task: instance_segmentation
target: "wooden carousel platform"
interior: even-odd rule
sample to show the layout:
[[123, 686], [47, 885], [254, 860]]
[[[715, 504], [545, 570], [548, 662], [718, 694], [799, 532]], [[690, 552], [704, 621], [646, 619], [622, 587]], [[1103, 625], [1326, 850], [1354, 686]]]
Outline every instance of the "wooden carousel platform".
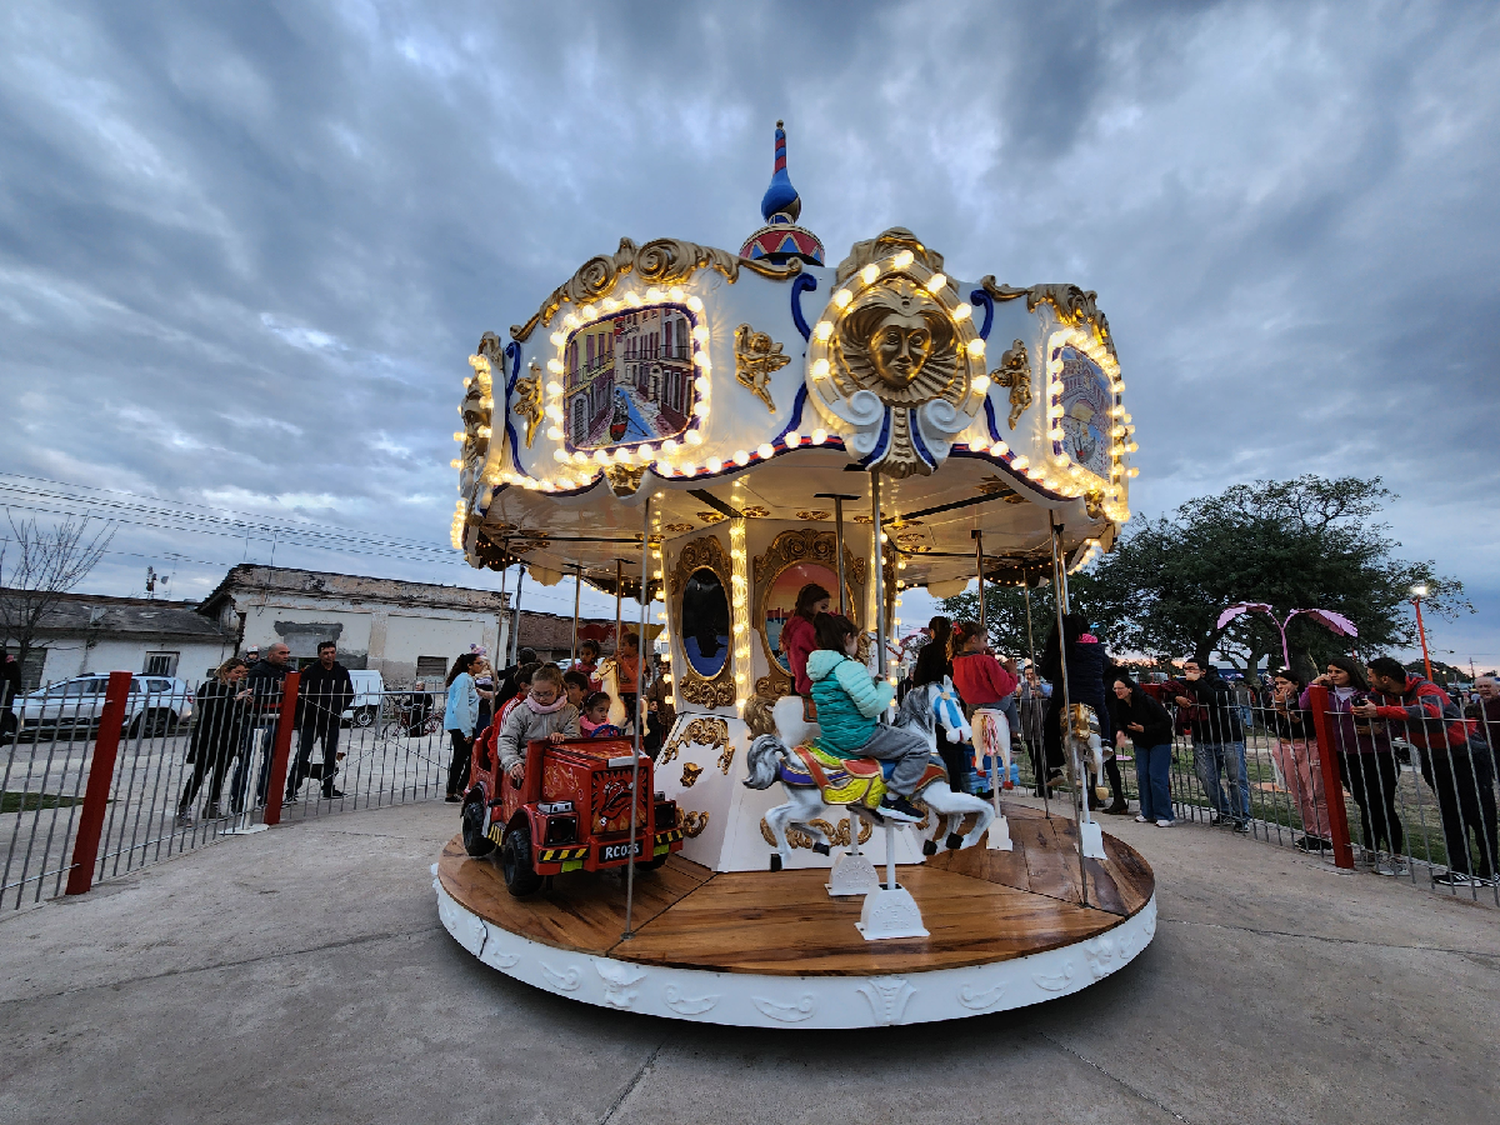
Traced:
[[[848, 1027], [957, 1018], [1034, 1003], [1078, 990], [1123, 966], [1151, 941], [1155, 923], [1154, 876], [1138, 852], [1106, 835], [1106, 860], [1084, 860], [1088, 906], [1083, 906], [1074, 822], [1023, 808], [1006, 809], [1015, 850], [1005, 853], [978, 847], [898, 867], [898, 879], [915, 897], [930, 937], [867, 942], [857, 930], [863, 898], [833, 899], [826, 893], [826, 869], [718, 873], [674, 855], [664, 867], [636, 878], [632, 937], [622, 941], [626, 888], [621, 873], [572, 873], [529, 900], [510, 897], [494, 861], [467, 858], [458, 836], [447, 844], [433, 873], [443, 922], [457, 940], [487, 964], [521, 980], [584, 1002], [706, 1022], [764, 1026]], [[882, 854], [877, 836], [870, 857], [878, 863]]]

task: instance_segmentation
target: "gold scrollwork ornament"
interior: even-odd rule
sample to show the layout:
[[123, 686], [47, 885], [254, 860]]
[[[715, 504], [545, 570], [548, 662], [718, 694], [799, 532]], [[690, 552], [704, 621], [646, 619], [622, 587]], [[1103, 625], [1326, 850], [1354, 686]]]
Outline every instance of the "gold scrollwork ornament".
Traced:
[[685, 788], [690, 788], [695, 784], [702, 772], [702, 767], [690, 762], [683, 762], [680, 784]]

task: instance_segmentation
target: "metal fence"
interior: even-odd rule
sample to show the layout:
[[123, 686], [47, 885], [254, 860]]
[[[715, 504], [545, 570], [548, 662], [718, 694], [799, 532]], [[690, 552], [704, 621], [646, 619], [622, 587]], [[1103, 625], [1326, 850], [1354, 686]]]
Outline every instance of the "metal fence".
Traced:
[[[0, 749], [0, 909], [19, 909], [62, 893], [79, 893], [97, 882], [225, 838], [335, 812], [403, 803], [445, 795], [450, 755], [439, 693], [392, 691], [366, 697], [338, 723], [309, 721], [306, 696], [299, 710], [295, 674], [288, 677], [287, 688], [246, 707], [216, 741], [204, 724], [204, 686], [145, 715], [129, 674], [115, 672], [106, 691], [71, 690], [27, 711], [25, 697], [16, 704], [20, 727]], [[300, 782], [293, 800], [287, 784]]]
[[[1475, 738], [1463, 747], [1430, 752], [1397, 724], [1390, 724], [1372, 740], [1351, 738], [1348, 714], [1318, 699], [1301, 717], [1302, 728], [1291, 725], [1292, 712], [1242, 690], [1232, 705], [1243, 739], [1195, 740], [1176, 704], [1166, 700], [1175, 725], [1170, 757], [1170, 795], [1176, 823], [1195, 822], [1280, 846], [1293, 847], [1330, 866], [1373, 873], [1500, 905], [1495, 863], [1496, 833], [1495, 724], [1470, 723]], [[1041, 742], [1044, 705], [1022, 705], [1018, 733], [1024, 748], [1015, 758], [1022, 789], [1036, 792], [1036, 770], [1029, 747]], [[1116, 760], [1123, 798], [1137, 815], [1141, 788], [1134, 745], [1123, 742]], [[1104, 776], [1095, 799], [1101, 807], [1113, 803], [1112, 783]], [[1467, 855], [1449, 853], [1465, 839]], [[1066, 783], [1054, 783], [1053, 792], [1067, 793]]]

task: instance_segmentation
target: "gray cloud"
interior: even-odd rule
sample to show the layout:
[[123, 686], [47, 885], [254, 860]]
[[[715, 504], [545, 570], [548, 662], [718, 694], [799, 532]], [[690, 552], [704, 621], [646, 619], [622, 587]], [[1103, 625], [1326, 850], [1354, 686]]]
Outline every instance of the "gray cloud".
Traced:
[[[1454, 643], [1500, 653], [1500, 524], [1494, 432], [1496, 291], [1500, 17], [1486, 4], [831, 5], [33, 4], [0, 14], [0, 376], [9, 433], [0, 469], [316, 519], [441, 543], [451, 508], [450, 436], [465, 358], [483, 331], [515, 324], [584, 259], [630, 237], [673, 235], [732, 248], [753, 228], [769, 169], [771, 122], [788, 119], [792, 177], [831, 256], [891, 224], [908, 225], [947, 256], [955, 273], [1013, 281], [1071, 280], [1098, 291], [1116, 334], [1142, 443], [1136, 509], [1151, 514], [1236, 480], [1308, 472], [1382, 474], [1404, 497], [1391, 516], [1409, 551], [1466, 580], [1485, 616], [1453, 627]], [[200, 543], [135, 532], [134, 550], [225, 561]], [[120, 556], [100, 580], [138, 586], [139, 559]], [[180, 589], [212, 581], [212, 567], [181, 564]]]

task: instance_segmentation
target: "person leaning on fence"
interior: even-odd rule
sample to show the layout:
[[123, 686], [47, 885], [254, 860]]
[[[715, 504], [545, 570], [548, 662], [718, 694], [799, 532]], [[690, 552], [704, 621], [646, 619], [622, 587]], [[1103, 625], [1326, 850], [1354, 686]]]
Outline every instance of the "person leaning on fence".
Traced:
[[452, 756], [448, 775], [446, 800], [452, 804], [460, 801], [467, 784], [472, 752], [472, 744], [479, 711], [479, 696], [470, 670], [478, 657], [472, 653], [464, 653], [456, 658], [447, 677], [448, 691], [445, 710], [445, 727], [449, 734], [452, 746]]
[[915, 731], [879, 723], [879, 716], [892, 704], [895, 687], [885, 680], [873, 680], [865, 665], [851, 658], [858, 648], [858, 631], [842, 615], [822, 613], [813, 622], [819, 646], [809, 657], [807, 667], [820, 727], [818, 748], [841, 759], [874, 758], [895, 763], [887, 783], [887, 790], [877, 810], [883, 817], [905, 823], [922, 820], [922, 814], [909, 799], [924, 774], [931, 752], [927, 739]]
[[1173, 727], [1172, 716], [1161, 703], [1146, 692], [1128, 676], [1117, 671], [1113, 680], [1112, 691], [1116, 701], [1111, 713], [1100, 717], [1101, 721], [1112, 720], [1118, 747], [1120, 740], [1128, 738], [1133, 746], [1141, 809], [1135, 819], [1139, 823], [1154, 823], [1160, 827], [1171, 827], [1175, 820], [1170, 791]]
[[208, 820], [220, 816], [219, 806], [225, 774], [243, 740], [244, 728], [249, 715], [251, 692], [244, 684], [249, 665], [240, 657], [231, 657], [217, 669], [213, 678], [200, 685], [196, 693], [196, 716], [189, 743], [187, 761], [194, 768], [183, 789], [178, 806], [178, 823], [185, 826], [193, 823], [192, 808], [206, 776], [209, 780], [208, 797], [202, 815]]
[[1489, 748], [1493, 759], [1496, 751], [1500, 749], [1500, 684], [1495, 676], [1479, 676], [1475, 681], [1475, 697], [1464, 711], [1466, 716], [1480, 722], [1479, 733]]
[[1295, 842], [1296, 848], [1309, 852], [1321, 852], [1333, 849], [1319, 753], [1312, 716], [1305, 701], [1306, 682], [1296, 672], [1285, 668], [1273, 674], [1265, 711], [1267, 724], [1277, 737], [1271, 748], [1273, 762], [1301, 818], [1303, 833]]
[[[1376, 693], [1371, 701], [1351, 707], [1353, 715], [1364, 720], [1384, 719], [1395, 732], [1404, 729], [1408, 741], [1421, 752], [1423, 777], [1436, 796], [1450, 870], [1434, 879], [1438, 885], [1455, 887], [1488, 886], [1495, 880], [1498, 843], [1493, 758], [1475, 723], [1465, 719], [1446, 693], [1434, 683], [1407, 671], [1395, 658], [1379, 657], [1368, 664], [1371, 685]], [[1469, 836], [1472, 831], [1477, 844], [1477, 858], [1471, 857]]]
[[1243, 726], [1232, 690], [1211, 665], [1205, 669], [1192, 659], [1184, 662], [1184, 694], [1176, 697], [1176, 703], [1187, 711], [1195, 758], [1196, 772], [1212, 806], [1211, 823], [1231, 825], [1236, 832], [1249, 832], [1250, 802]]
[[580, 715], [578, 709], [567, 702], [563, 689], [562, 674], [557, 665], [548, 663], [539, 667], [532, 677], [530, 692], [507, 716], [495, 741], [499, 768], [509, 775], [513, 784], [519, 786], [523, 780], [527, 747], [533, 741], [544, 739], [556, 742], [581, 736]]
[[[1312, 682], [1329, 690], [1329, 719], [1340, 776], [1360, 810], [1364, 845], [1375, 854], [1375, 872], [1390, 876], [1406, 874], [1404, 829], [1395, 803], [1400, 770], [1385, 722], [1355, 715], [1355, 707], [1367, 700], [1370, 686], [1360, 665], [1349, 657], [1337, 656], [1328, 659], [1325, 671]], [[1304, 690], [1299, 697], [1302, 708], [1310, 708], [1311, 690]]]
[[263, 657], [251, 666], [246, 678], [246, 685], [252, 693], [252, 713], [246, 727], [231, 783], [231, 806], [236, 815], [244, 810], [247, 798], [248, 776], [259, 744], [262, 752], [255, 793], [255, 806], [265, 805], [268, 793], [270, 770], [279, 724], [279, 715], [285, 678], [289, 670], [290, 649], [283, 643], [277, 642], [268, 646]]
[[337, 769], [337, 753], [343, 712], [352, 705], [355, 695], [349, 671], [338, 662], [335, 642], [325, 641], [318, 645], [318, 661], [303, 670], [299, 684], [297, 703], [299, 742], [297, 754], [287, 779], [285, 799], [288, 804], [299, 801], [302, 784], [310, 773], [310, 761], [315, 741], [321, 741], [323, 748], [321, 779], [322, 796], [326, 799], [339, 799], [345, 795], [333, 785]]

